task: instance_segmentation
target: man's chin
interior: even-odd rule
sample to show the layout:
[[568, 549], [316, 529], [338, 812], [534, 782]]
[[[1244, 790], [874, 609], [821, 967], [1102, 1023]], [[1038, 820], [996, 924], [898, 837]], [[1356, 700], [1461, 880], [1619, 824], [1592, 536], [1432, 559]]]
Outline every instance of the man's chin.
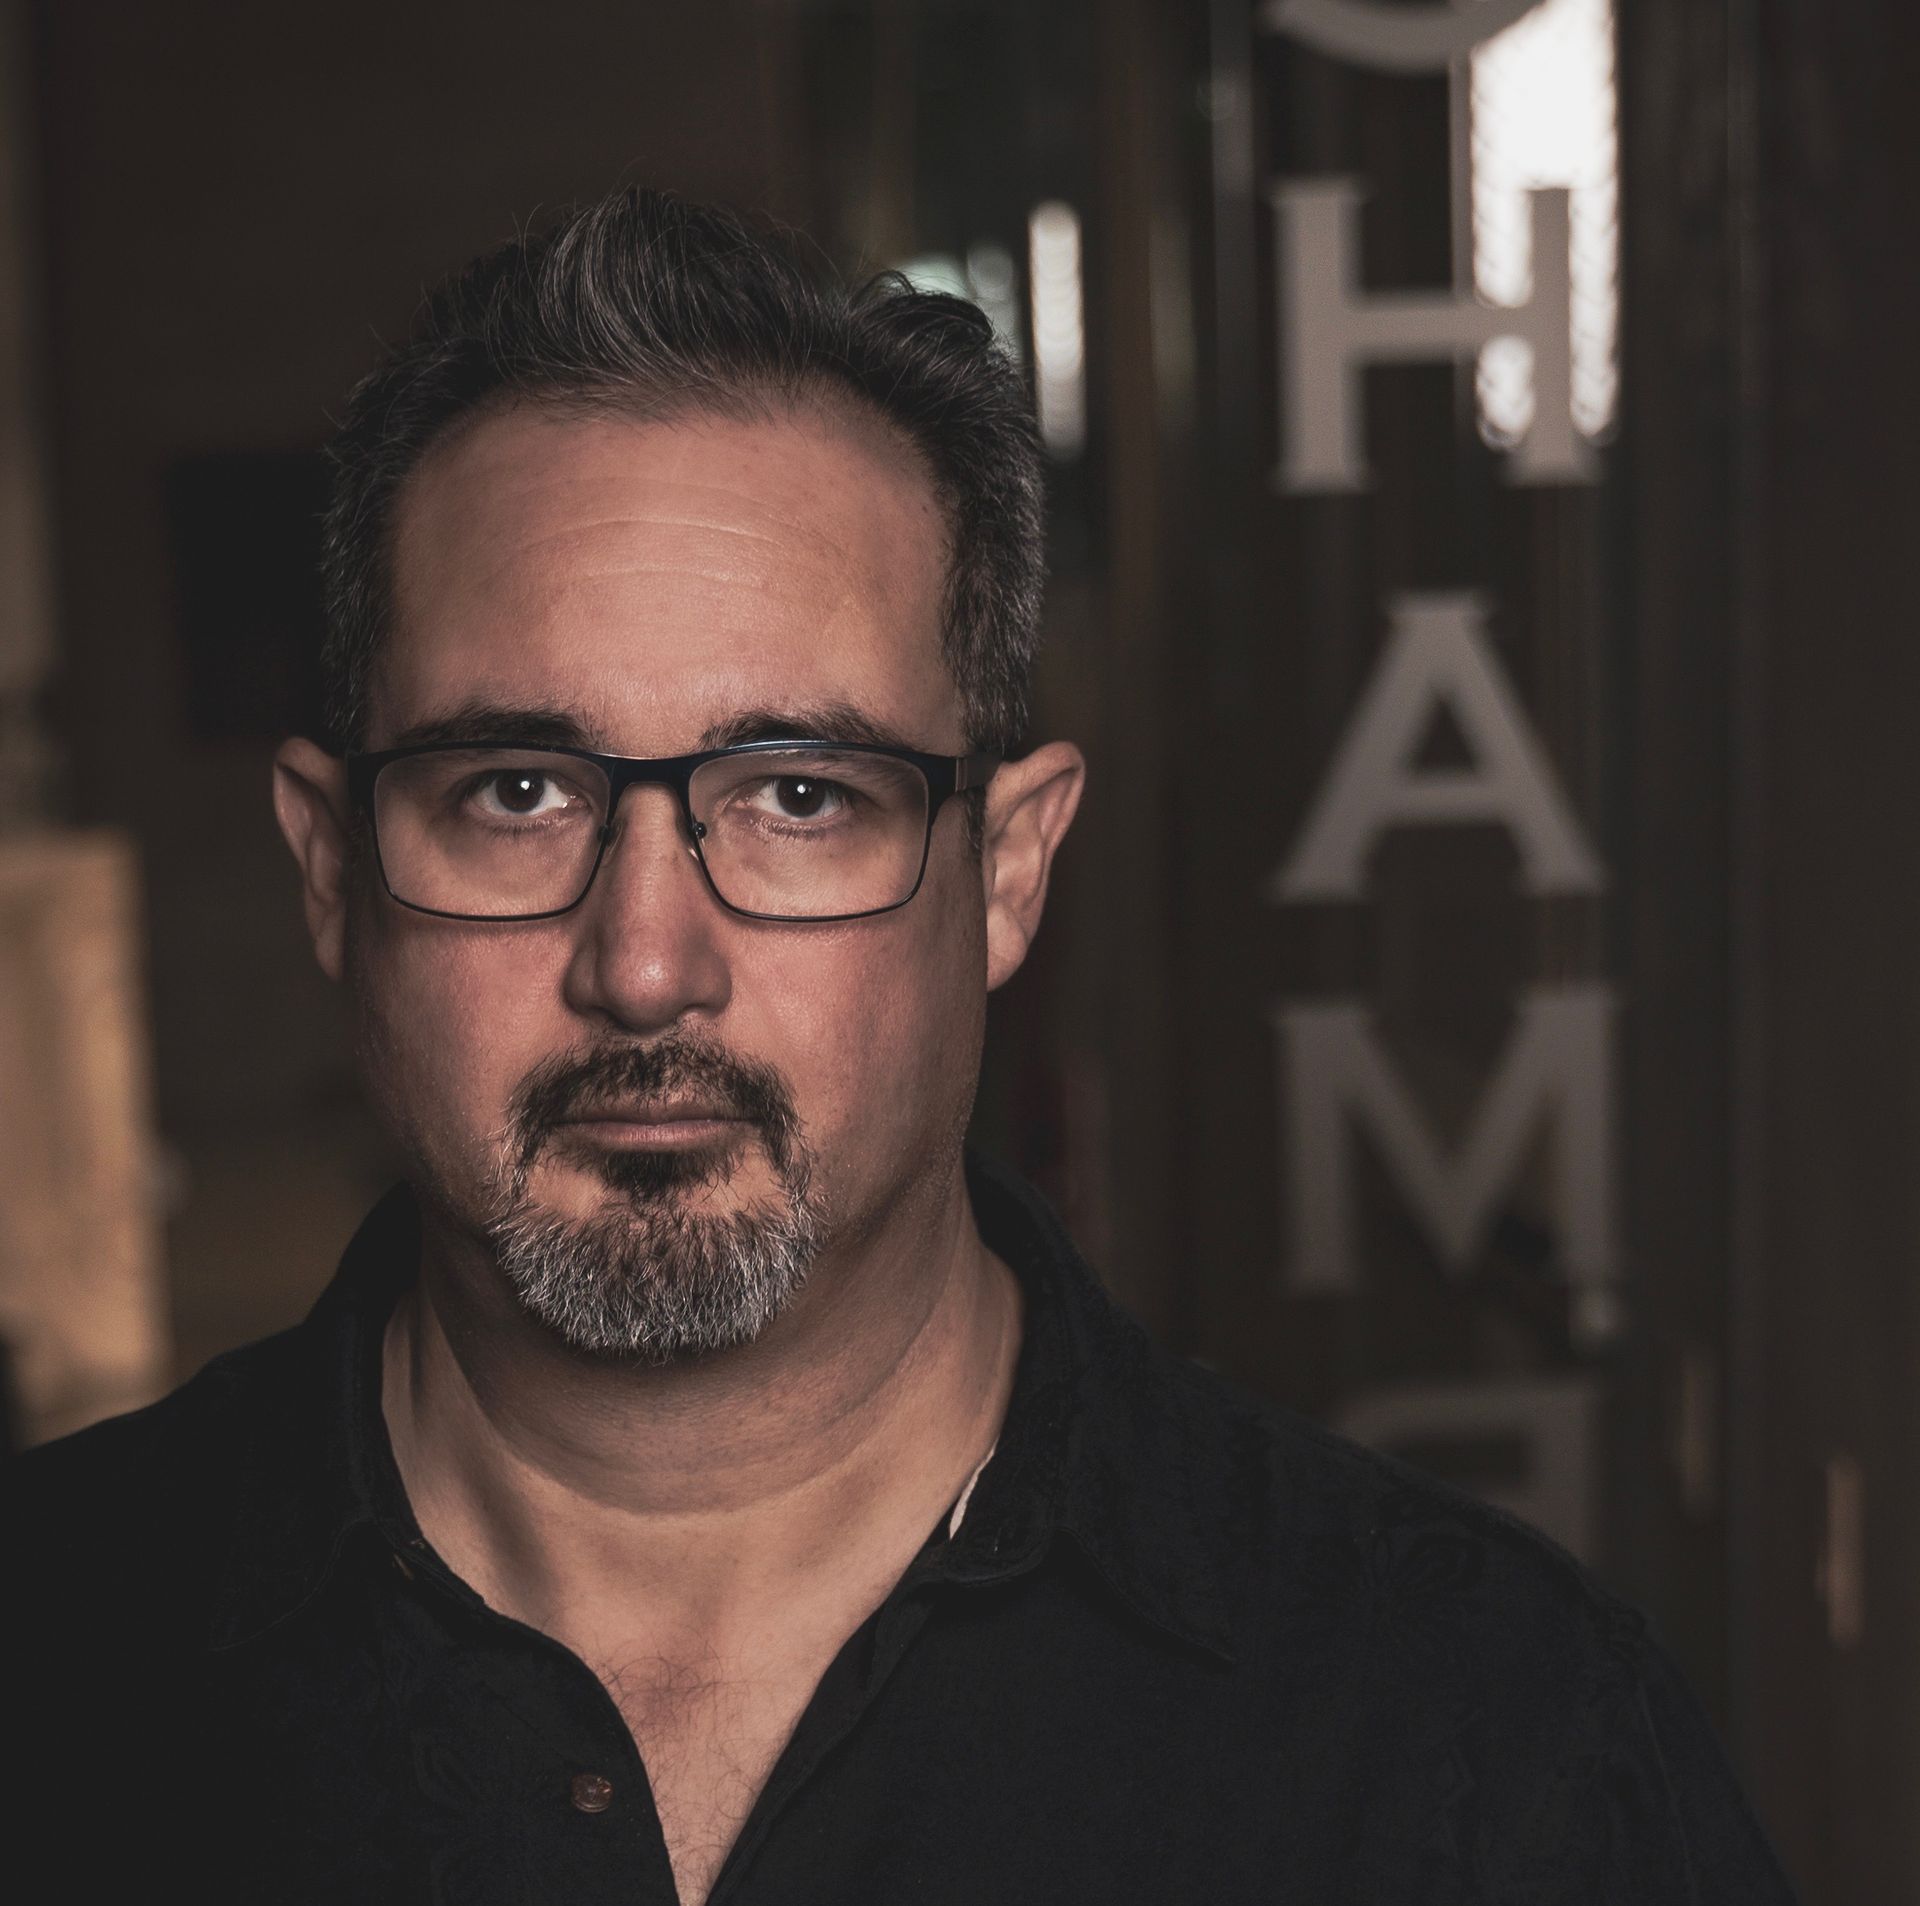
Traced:
[[[658, 1184], [659, 1153], [640, 1160], [646, 1187], [607, 1183], [608, 1160], [595, 1160], [589, 1171], [554, 1161], [485, 1227], [498, 1263], [528, 1311], [574, 1349], [591, 1354], [656, 1364], [737, 1347], [755, 1339], [797, 1294], [822, 1238], [821, 1215], [798, 1186], [735, 1184], [730, 1177], [670, 1172], [671, 1183]], [[630, 1157], [612, 1166], [615, 1178], [631, 1177]], [[562, 1177], [567, 1195], [554, 1195]]]

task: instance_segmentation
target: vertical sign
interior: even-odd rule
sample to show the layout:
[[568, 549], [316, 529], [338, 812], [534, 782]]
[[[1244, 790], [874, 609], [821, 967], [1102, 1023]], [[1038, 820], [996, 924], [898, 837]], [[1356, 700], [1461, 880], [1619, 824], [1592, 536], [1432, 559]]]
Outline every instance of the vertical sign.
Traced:
[[[1617, 997], [1604, 974], [1522, 976], [1508, 997], [1508, 1034], [1478, 1083], [1460, 1081], [1450, 1119], [1428, 1109], [1357, 973], [1355, 991], [1284, 991], [1269, 1001], [1279, 1149], [1281, 1288], [1288, 1299], [1364, 1305], [1371, 1291], [1361, 1156], [1444, 1280], [1469, 1282], [1518, 1183], [1533, 1167], [1561, 1320], [1522, 1358], [1506, 1331], [1501, 1366], [1366, 1374], [1337, 1412], [1350, 1431], [1419, 1455], [1426, 1444], [1505, 1448], [1483, 1475], [1461, 1474], [1580, 1550], [1592, 1544], [1595, 1384], [1584, 1358], [1619, 1327], [1614, 1055]], [[1271, 482], [1276, 498], [1376, 498], [1380, 480], [1368, 464], [1370, 411], [1404, 388], [1374, 378], [1376, 366], [1450, 364], [1468, 393], [1487, 363], [1521, 366], [1521, 426], [1480, 431], [1497, 449], [1501, 490], [1571, 490], [1596, 483], [1602, 464], [1576, 401], [1576, 204], [1571, 179], [1526, 181], [1504, 239], [1524, 259], [1497, 302], [1458, 257], [1450, 287], [1368, 290], [1362, 263], [1369, 218], [1382, 212], [1362, 178], [1348, 171], [1267, 181], [1273, 263], [1273, 386], [1278, 400]], [[1466, 587], [1386, 588], [1377, 603], [1378, 652], [1303, 808], [1279, 842], [1261, 896], [1275, 910], [1377, 907], [1376, 866], [1390, 836], [1403, 855], [1460, 827], [1496, 828], [1510, 844], [1523, 903], [1541, 908], [1605, 894], [1605, 860], [1491, 634], [1502, 613], [1499, 576], [1488, 572]], [[1454, 4], [1383, 4], [1381, 0], [1269, 0], [1258, 23], [1327, 59], [1382, 75], [1446, 74], [1460, 140], [1433, 160], [1452, 169], [1452, 234], [1474, 232], [1474, 156], [1499, 129], [1471, 121], [1504, 110], [1474, 87], [1476, 58], [1533, 34], [1532, 58], [1586, 32], [1596, 50], [1612, 30], [1606, 0], [1454, 0]], [[1396, 501], [1411, 512], [1448, 510], [1460, 464], [1399, 460], [1423, 488]], [[1485, 895], [1490, 920], [1513, 918], [1512, 886]], [[1552, 111], [1538, 81], [1520, 93], [1528, 111]], [[1430, 758], [1436, 730], [1452, 737], [1449, 759]]]

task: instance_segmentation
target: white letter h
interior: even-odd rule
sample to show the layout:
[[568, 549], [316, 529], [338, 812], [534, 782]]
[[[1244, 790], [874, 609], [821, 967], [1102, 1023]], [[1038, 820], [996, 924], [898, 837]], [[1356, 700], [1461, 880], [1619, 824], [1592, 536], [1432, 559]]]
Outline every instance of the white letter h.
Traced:
[[1471, 359], [1495, 339], [1518, 338], [1532, 347], [1535, 419], [1512, 453], [1514, 481], [1530, 486], [1593, 480], [1595, 460], [1573, 423], [1569, 193], [1560, 188], [1535, 190], [1530, 195], [1534, 291], [1523, 306], [1492, 306], [1469, 293], [1446, 291], [1364, 293], [1359, 289], [1360, 186], [1350, 178], [1284, 183], [1273, 188], [1281, 285], [1278, 300], [1282, 456], [1275, 485], [1289, 492], [1358, 492], [1368, 485], [1363, 442], [1362, 372], [1367, 364]]

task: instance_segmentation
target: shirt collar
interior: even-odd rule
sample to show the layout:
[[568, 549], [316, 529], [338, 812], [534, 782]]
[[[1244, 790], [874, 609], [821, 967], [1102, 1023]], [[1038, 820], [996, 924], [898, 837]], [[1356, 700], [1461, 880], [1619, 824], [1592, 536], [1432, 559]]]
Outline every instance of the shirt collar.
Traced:
[[1019, 1278], [1026, 1301], [1025, 1332], [999, 1448], [980, 1476], [947, 1567], [954, 1579], [993, 1580], [1036, 1566], [1057, 1532], [1071, 1538], [1122, 1601], [1163, 1631], [1228, 1661], [1234, 1658], [1227, 1589], [1232, 1561], [1226, 1483], [1231, 1461], [1224, 1422], [1165, 1352], [1105, 1294], [1048, 1202], [1010, 1171], [970, 1150], [967, 1161], [968, 1187], [983, 1238]]
[[317, 1599], [343, 1555], [354, 1543], [382, 1533], [395, 1551], [419, 1536], [394, 1461], [381, 1406], [382, 1345], [395, 1300], [416, 1275], [420, 1237], [418, 1208], [410, 1188], [395, 1185], [370, 1211], [352, 1238], [334, 1277], [305, 1321], [284, 1339], [291, 1355], [259, 1370], [257, 1426], [247, 1453], [233, 1536], [216, 1601], [211, 1641], [216, 1650], [245, 1644], [277, 1628]]
[[[963, 1524], [932, 1564], [942, 1578], [961, 1584], [1001, 1581], [1037, 1566], [1059, 1534], [1073, 1541], [1120, 1600], [1163, 1632], [1227, 1660], [1233, 1657], [1224, 1583], [1228, 1566], [1225, 1426], [1168, 1358], [1102, 1291], [1047, 1202], [1014, 1175], [970, 1150], [966, 1178], [982, 1236], [1021, 1281], [1026, 1323], [1007, 1414], [994, 1455], [978, 1476]], [[275, 1630], [317, 1599], [355, 1542], [374, 1541], [396, 1553], [418, 1539], [381, 1413], [381, 1344], [394, 1301], [416, 1273], [420, 1231], [414, 1195], [397, 1186], [364, 1219], [326, 1292], [290, 1338], [262, 1402], [214, 1615], [212, 1646], [235, 1648]]]

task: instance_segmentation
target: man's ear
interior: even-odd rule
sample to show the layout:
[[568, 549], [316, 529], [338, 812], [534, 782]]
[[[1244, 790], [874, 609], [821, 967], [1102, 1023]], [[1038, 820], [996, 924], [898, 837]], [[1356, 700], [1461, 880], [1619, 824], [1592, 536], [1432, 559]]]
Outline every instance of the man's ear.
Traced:
[[277, 821], [301, 870], [306, 919], [318, 963], [329, 978], [340, 982], [344, 972], [345, 918], [349, 864], [349, 820], [344, 762], [303, 737], [287, 740], [275, 755], [273, 793]]
[[1005, 983], [1021, 965], [1040, 924], [1053, 857], [1072, 821], [1084, 787], [1085, 761], [1079, 749], [1070, 743], [1054, 741], [1000, 767], [987, 787], [982, 862], [986, 914], [987, 984], [990, 991]]

